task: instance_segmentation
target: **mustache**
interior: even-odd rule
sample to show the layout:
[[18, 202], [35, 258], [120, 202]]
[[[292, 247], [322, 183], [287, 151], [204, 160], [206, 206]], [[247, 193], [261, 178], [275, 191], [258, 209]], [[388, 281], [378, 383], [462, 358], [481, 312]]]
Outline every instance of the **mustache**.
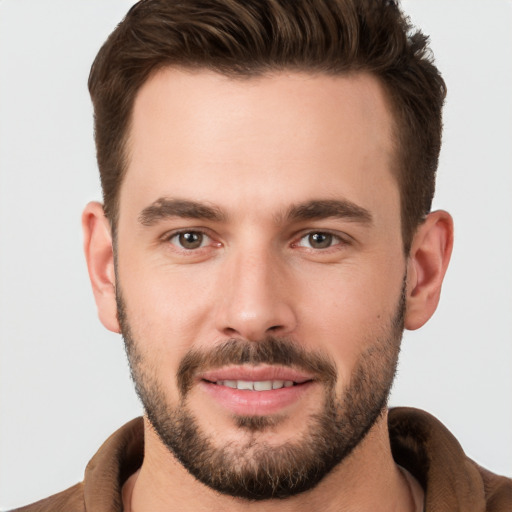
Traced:
[[326, 355], [318, 351], [307, 351], [302, 347], [288, 338], [269, 336], [260, 341], [250, 341], [238, 339], [230, 339], [208, 350], [193, 349], [186, 354], [180, 363], [177, 374], [177, 384], [183, 399], [192, 386], [197, 373], [230, 365], [250, 365], [255, 366], [263, 364], [291, 367], [314, 375], [316, 379], [334, 387], [337, 379], [337, 371], [335, 363]]

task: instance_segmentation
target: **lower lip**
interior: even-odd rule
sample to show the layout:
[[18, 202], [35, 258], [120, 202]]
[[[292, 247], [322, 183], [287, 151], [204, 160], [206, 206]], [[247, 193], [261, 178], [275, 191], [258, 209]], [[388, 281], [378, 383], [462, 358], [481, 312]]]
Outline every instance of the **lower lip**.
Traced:
[[284, 409], [298, 403], [305, 393], [311, 390], [315, 382], [310, 381], [290, 387], [266, 391], [262, 391], [240, 390], [221, 385], [214, 384], [206, 381], [200, 381], [201, 388], [207, 392], [216, 402], [236, 415], [249, 416], [261, 416], [283, 412]]

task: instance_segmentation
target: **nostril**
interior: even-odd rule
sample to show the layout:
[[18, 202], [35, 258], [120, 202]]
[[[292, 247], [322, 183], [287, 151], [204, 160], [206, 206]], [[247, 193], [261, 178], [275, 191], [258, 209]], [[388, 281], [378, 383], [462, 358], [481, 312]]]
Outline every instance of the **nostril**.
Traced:
[[215, 321], [217, 329], [225, 336], [241, 338], [254, 341], [260, 340], [267, 335], [289, 334], [295, 330], [297, 323], [293, 308], [283, 300], [269, 292], [266, 296], [262, 296], [257, 300], [251, 296], [237, 300], [236, 296], [230, 301], [220, 305]]

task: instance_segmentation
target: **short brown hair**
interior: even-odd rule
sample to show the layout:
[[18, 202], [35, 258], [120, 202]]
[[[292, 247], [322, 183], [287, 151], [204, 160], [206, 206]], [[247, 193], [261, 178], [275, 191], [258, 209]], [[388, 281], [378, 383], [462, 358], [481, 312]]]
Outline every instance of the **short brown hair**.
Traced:
[[446, 92], [445, 83], [434, 65], [427, 38], [419, 31], [414, 31], [394, 0], [142, 0], [133, 6], [99, 51], [91, 69], [89, 88], [95, 110], [95, 139], [106, 214], [114, 229], [117, 221], [119, 189], [127, 166], [125, 148], [135, 96], [142, 85], [152, 73], [164, 66], [208, 69], [230, 76], [255, 76], [279, 70], [294, 70], [335, 75], [363, 71], [375, 75], [385, 89], [394, 114], [397, 157], [396, 172], [400, 189], [403, 247], [408, 252], [414, 232], [431, 208], [441, 141], [442, 122], [441, 113]]

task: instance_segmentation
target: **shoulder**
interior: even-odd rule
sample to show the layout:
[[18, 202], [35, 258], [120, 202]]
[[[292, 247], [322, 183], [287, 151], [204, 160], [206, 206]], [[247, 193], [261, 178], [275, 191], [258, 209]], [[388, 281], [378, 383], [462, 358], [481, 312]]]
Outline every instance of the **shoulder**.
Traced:
[[488, 512], [510, 512], [512, 509], [512, 479], [503, 476], [497, 475], [479, 466], [474, 463], [477, 467], [482, 477]]
[[431, 415], [418, 409], [401, 407], [389, 410], [388, 422], [392, 452], [396, 462], [410, 471], [417, 479], [425, 491], [427, 510], [453, 510], [499, 512], [512, 512], [512, 480], [506, 477], [496, 475], [480, 466], [466, 455], [456, 438], [441, 422]]
[[83, 483], [79, 483], [59, 493], [29, 505], [16, 509], [10, 512], [85, 512], [83, 487]]
[[16, 509], [10, 512], [79, 512], [105, 510], [109, 511], [120, 510], [121, 496], [121, 491], [124, 481], [139, 468], [142, 462], [144, 446], [143, 418], [136, 418], [119, 429], [105, 441], [87, 465], [85, 472], [84, 481], [73, 486], [64, 491], [32, 504]]

